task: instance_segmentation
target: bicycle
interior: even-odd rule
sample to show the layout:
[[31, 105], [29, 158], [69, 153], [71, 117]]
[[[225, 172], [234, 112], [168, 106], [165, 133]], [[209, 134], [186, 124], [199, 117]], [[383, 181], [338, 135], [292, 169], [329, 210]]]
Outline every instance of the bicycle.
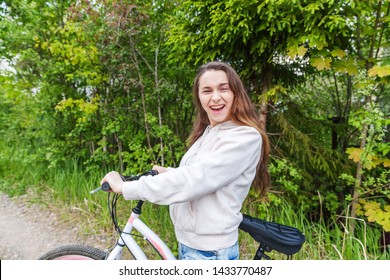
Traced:
[[[67, 245], [56, 248], [48, 252], [39, 258], [41, 260], [118, 260], [122, 259], [124, 246], [136, 260], [147, 260], [148, 258], [143, 250], [134, 238], [133, 230], [137, 230], [142, 237], [149, 242], [162, 259], [167, 260], [175, 260], [176, 258], [172, 252], [156, 233], [147, 226], [140, 218], [144, 201], [138, 201], [136, 206], [132, 210], [129, 218], [123, 230], [118, 226], [116, 211], [116, 204], [120, 195], [114, 193], [111, 199], [110, 185], [105, 182], [102, 186], [90, 192], [95, 193], [100, 190], [108, 191], [108, 206], [111, 216], [112, 221], [119, 236], [112, 250], [106, 251], [87, 245]], [[257, 260], [270, 258], [266, 253], [274, 250], [286, 255], [288, 259], [292, 259], [292, 255], [298, 252], [305, 241], [305, 237], [302, 232], [295, 228], [288, 226], [252, 217], [244, 214], [239, 229], [250, 234], [250, 235], [259, 245], [253, 259]], [[128, 176], [122, 176], [122, 180], [129, 181], [138, 180], [140, 177], [149, 175], [153, 176], [158, 173], [154, 169], [138, 175]]]

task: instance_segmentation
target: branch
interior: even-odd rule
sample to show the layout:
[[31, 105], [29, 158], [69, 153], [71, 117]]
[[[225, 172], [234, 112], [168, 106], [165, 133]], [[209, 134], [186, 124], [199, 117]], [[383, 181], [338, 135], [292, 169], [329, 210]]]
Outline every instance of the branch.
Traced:
[[[382, 5], [382, 1], [379, 1], [377, 10], [376, 15], [375, 23], [374, 28], [374, 33], [372, 36], [371, 40], [371, 44], [369, 53], [368, 58], [369, 59], [373, 58], [374, 47], [375, 45], [376, 32], [378, 29], [379, 22], [381, 11]], [[372, 67], [372, 62], [368, 62], [366, 66], [367, 68], [368, 69]]]

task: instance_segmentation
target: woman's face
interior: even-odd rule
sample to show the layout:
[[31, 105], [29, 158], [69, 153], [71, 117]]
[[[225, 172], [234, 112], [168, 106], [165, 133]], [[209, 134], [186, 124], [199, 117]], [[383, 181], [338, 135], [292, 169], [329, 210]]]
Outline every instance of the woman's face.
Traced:
[[229, 119], [230, 117], [230, 113], [234, 98], [234, 95], [229, 86], [229, 82], [227, 76], [225, 72], [221, 70], [211, 70], [206, 72], [199, 78], [199, 97], [201, 104], [203, 108], [206, 112], [208, 116], [211, 126], [214, 126]]

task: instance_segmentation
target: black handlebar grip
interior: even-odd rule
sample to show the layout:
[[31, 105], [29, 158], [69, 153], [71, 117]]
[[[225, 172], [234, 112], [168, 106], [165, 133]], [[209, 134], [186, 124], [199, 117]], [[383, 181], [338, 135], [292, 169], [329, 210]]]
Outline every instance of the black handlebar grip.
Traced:
[[108, 182], [104, 182], [101, 187], [102, 190], [107, 192], [111, 190], [111, 188]]
[[157, 170], [153, 170], [153, 169], [147, 172], [149, 173], [149, 174], [153, 176], [158, 175], [159, 174]]

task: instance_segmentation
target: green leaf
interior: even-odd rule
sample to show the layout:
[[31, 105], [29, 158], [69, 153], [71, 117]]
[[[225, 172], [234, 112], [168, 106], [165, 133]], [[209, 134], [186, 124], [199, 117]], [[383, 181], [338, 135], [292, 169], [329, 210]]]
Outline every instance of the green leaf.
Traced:
[[331, 55], [335, 57], [337, 57], [341, 59], [342, 58], [346, 55], [345, 51], [344, 51], [340, 49], [335, 49], [331, 51]]
[[347, 73], [351, 75], [357, 75], [358, 73], [358, 67], [354, 61], [352, 60], [348, 60], [346, 61], [334, 61], [332, 64], [333, 67], [336, 72], [343, 73]]

